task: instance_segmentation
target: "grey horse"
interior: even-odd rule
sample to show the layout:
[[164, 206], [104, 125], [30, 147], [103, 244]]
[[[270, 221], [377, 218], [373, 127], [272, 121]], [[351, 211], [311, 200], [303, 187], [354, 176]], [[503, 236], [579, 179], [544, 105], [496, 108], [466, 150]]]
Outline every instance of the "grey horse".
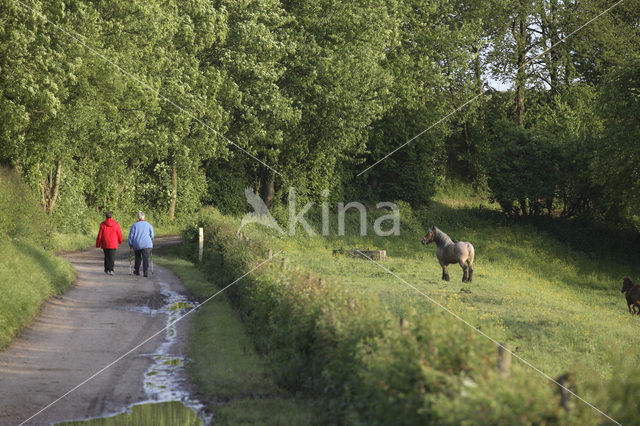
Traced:
[[454, 243], [450, 237], [439, 229], [434, 224], [422, 240], [422, 244], [426, 245], [432, 242], [436, 242], [437, 248], [436, 255], [443, 271], [442, 279], [448, 281], [450, 280], [447, 268], [449, 264], [459, 263], [463, 271], [463, 275], [462, 282], [471, 282], [473, 273], [474, 248], [472, 244], [468, 242], [461, 241]]

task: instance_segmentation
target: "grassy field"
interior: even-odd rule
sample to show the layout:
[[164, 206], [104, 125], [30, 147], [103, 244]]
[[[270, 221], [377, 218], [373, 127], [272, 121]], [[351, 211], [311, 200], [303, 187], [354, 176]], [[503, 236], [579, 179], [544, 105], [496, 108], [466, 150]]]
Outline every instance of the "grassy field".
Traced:
[[[272, 425], [311, 424], [312, 412], [308, 403], [290, 396], [277, 386], [265, 359], [257, 355], [243, 324], [229, 304], [225, 295], [221, 294], [200, 308], [195, 317], [190, 339], [189, 354], [191, 361], [188, 368], [201, 393], [209, 399], [210, 407], [215, 413], [214, 424], [229, 425], [267, 424]], [[156, 258], [160, 264], [169, 268], [177, 274], [187, 288], [199, 299], [203, 300], [220, 290], [205, 279], [203, 273], [187, 261], [169, 256]]]
[[[442, 310], [418, 292], [370, 261], [332, 254], [334, 250], [356, 249], [386, 249], [389, 257], [384, 266], [401, 278], [499, 341], [509, 343], [517, 354], [553, 377], [569, 370], [575, 372], [579, 380], [608, 380], [613, 374], [613, 367], [622, 357], [638, 360], [636, 342], [639, 319], [629, 316], [621, 289], [623, 276], [637, 277], [634, 255], [617, 246], [616, 235], [597, 235], [597, 230], [573, 222], [548, 219], [536, 221], [510, 221], [499, 214], [491, 203], [468, 188], [455, 191], [450, 188], [437, 195], [430, 207], [413, 211], [403, 204], [399, 205], [402, 222], [400, 237], [358, 236], [359, 215], [347, 214], [346, 236], [338, 236], [335, 220], [331, 223], [329, 236], [306, 236], [299, 227], [297, 237], [284, 237], [267, 233], [257, 224], [244, 228], [249, 236], [260, 234], [268, 239], [274, 250], [283, 249], [291, 267], [308, 268], [358, 294], [373, 294], [401, 317], [406, 310], [418, 313]], [[419, 241], [433, 223], [456, 240], [467, 240], [474, 244], [476, 253], [474, 281], [470, 284], [461, 282], [462, 272], [458, 265], [450, 265], [451, 282], [442, 281], [434, 244], [423, 246]], [[318, 233], [321, 228], [317, 211], [310, 221]], [[373, 217], [369, 217], [368, 233], [372, 233]]]

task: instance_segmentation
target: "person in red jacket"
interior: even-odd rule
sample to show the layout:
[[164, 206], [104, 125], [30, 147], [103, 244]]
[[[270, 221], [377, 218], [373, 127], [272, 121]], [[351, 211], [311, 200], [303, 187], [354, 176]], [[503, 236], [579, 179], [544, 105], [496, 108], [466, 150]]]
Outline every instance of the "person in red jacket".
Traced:
[[122, 234], [120, 226], [116, 221], [112, 219], [112, 212], [108, 211], [105, 214], [106, 219], [100, 225], [99, 231], [96, 242], [96, 248], [102, 248], [104, 252], [104, 265], [105, 273], [109, 275], [114, 275], [115, 251], [122, 242]]

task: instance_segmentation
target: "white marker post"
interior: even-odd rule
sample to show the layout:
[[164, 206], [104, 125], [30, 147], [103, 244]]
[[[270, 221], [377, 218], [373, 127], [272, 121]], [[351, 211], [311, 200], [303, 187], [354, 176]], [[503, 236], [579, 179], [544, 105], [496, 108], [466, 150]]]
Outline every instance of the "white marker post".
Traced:
[[203, 229], [201, 226], [198, 231], [199, 231], [199, 237], [198, 256], [198, 260], [200, 264], [202, 262], [203, 254], [203, 248], [204, 240], [203, 233]]

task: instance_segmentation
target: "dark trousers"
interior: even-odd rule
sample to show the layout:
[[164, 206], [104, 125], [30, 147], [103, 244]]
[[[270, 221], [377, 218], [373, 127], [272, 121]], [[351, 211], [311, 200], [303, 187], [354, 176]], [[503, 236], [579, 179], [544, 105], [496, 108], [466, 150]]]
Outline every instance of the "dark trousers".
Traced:
[[138, 273], [140, 269], [140, 265], [142, 262], [143, 270], [143, 274], [147, 274], [149, 263], [149, 258], [152, 248], [144, 248], [146, 249], [135, 250], [135, 259], [134, 272]]
[[104, 268], [105, 272], [114, 271], [115, 255], [116, 249], [103, 249], [104, 255]]

